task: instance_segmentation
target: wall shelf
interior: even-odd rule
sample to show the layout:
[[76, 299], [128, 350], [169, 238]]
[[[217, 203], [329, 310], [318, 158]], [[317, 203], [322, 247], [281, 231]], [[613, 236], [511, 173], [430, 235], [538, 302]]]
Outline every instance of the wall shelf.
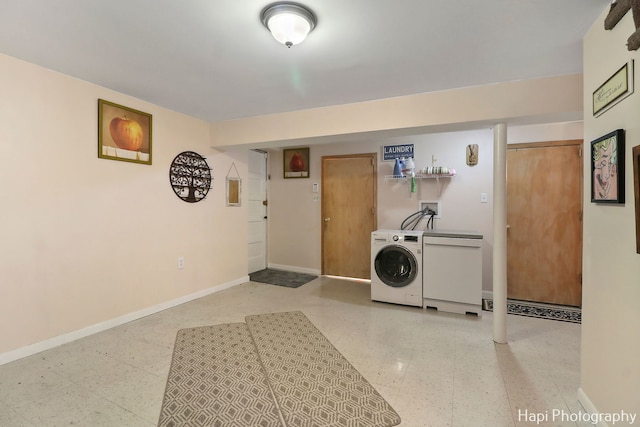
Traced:
[[[429, 175], [425, 174], [416, 174], [415, 177], [417, 179], [434, 179], [438, 180], [442, 178], [447, 179], [452, 178], [452, 175], [446, 175], [442, 174], [438, 175], [434, 174]], [[405, 182], [411, 178], [407, 176], [385, 175], [385, 182], [392, 181], [400, 181]]]
[[[450, 179], [456, 175], [433, 174], [416, 174], [415, 177], [416, 180], [427, 180], [432, 179], [436, 180], [438, 187], [438, 196], [442, 195], [441, 194], [442, 186], [441, 179]], [[409, 181], [411, 177], [406, 176], [386, 175], [384, 177], [385, 182], [396, 182], [405, 183]]]

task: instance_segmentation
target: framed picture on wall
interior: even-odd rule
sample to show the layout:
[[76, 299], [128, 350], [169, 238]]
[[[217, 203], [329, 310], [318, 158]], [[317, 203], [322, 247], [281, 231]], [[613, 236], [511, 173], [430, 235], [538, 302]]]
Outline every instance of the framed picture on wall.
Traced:
[[309, 178], [309, 147], [302, 148], [284, 149], [283, 152], [283, 170], [284, 178]]
[[612, 75], [599, 87], [593, 93], [592, 101], [593, 109], [593, 115], [597, 117], [630, 95], [634, 92], [633, 72], [634, 64], [633, 59], [619, 69]]
[[98, 157], [108, 159], [147, 164], [152, 165], [152, 153], [151, 148], [152, 144], [152, 118], [150, 114], [104, 100], [98, 99]]
[[635, 215], [636, 235], [636, 249], [638, 254], [640, 254], [640, 145], [638, 145], [634, 147], [633, 146], [632, 155], [634, 182]]
[[625, 151], [624, 130], [618, 129], [591, 142], [591, 185], [592, 189], [591, 194], [591, 201], [595, 203], [616, 203], [621, 204], [625, 202], [624, 197], [625, 193], [624, 182], [624, 165]]

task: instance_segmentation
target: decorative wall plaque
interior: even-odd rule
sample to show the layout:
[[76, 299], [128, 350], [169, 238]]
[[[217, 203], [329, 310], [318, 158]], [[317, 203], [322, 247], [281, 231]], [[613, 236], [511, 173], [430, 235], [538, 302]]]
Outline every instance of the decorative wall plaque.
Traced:
[[193, 203], [197, 202], [205, 198], [211, 186], [213, 180], [210, 169], [204, 157], [192, 151], [187, 151], [181, 153], [175, 157], [170, 167], [170, 183], [176, 195], [182, 200], [186, 202]]
[[478, 163], [478, 148], [479, 150], [478, 144], [468, 144], [466, 150], [466, 161], [467, 165], [471, 165], [471, 166], [479, 164]]

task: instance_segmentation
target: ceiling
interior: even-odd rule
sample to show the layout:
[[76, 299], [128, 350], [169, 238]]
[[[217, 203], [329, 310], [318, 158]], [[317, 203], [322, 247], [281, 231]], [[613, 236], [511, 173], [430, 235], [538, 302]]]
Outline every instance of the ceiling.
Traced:
[[271, 0], [0, 0], [0, 52], [211, 122], [245, 117], [501, 82], [582, 72], [582, 38], [611, 0], [302, 0], [318, 17], [317, 27], [303, 43], [289, 49], [274, 40], [260, 21], [260, 12]]

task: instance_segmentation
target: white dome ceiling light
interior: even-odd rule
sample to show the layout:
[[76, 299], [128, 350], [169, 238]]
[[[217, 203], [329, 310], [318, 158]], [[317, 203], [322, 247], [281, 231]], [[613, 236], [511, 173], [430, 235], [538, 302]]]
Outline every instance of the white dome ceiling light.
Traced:
[[301, 43], [311, 31], [315, 28], [317, 21], [316, 17], [312, 11], [306, 7], [300, 4], [291, 2], [278, 2], [270, 5], [263, 9], [261, 16], [262, 21], [272, 34], [275, 39], [289, 48], [294, 45]]

